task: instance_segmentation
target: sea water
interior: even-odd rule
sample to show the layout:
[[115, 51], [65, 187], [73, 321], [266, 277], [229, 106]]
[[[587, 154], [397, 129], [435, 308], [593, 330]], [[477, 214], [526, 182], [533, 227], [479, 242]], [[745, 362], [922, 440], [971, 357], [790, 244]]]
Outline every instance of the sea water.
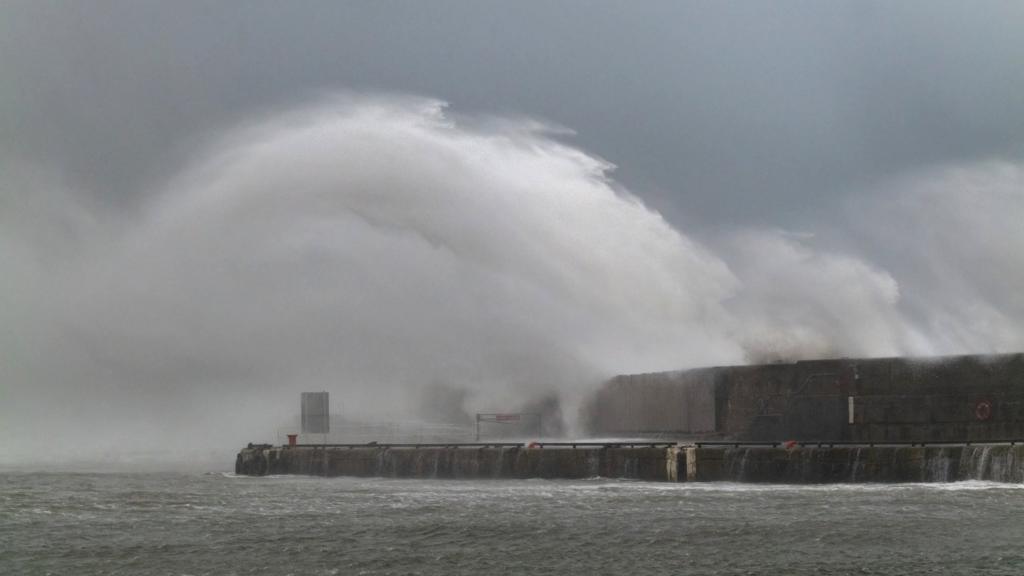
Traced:
[[671, 484], [601, 480], [569, 481], [438, 481], [301, 477], [239, 477], [226, 473], [53, 473], [13, 472], [0, 475], [0, 574], [138, 575], [559, 574], [760, 574], [783, 575], [840, 574], [1024, 574], [1024, 485], [980, 482], [889, 485], [756, 485], [731, 483]]

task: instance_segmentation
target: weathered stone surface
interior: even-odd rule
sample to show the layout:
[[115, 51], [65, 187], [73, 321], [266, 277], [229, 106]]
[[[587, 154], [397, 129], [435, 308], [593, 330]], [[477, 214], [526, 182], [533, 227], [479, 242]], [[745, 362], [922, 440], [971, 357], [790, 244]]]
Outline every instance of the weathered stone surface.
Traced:
[[507, 478], [577, 479], [599, 477], [678, 482], [727, 481], [781, 483], [882, 482], [945, 482], [975, 479], [1008, 482], [1024, 482], [1024, 445], [887, 446], [723, 447], [672, 446], [667, 448], [631, 447], [544, 448], [494, 447], [275, 447], [260, 445], [244, 448], [236, 458], [236, 473], [246, 475], [288, 474], [408, 478]]
[[969, 480], [986, 480], [1004, 482], [1024, 482], [1024, 446], [997, 445], [947, 446], [892, 446], [858, 447], [852, 446], [783, 448], [753, 447], [695, 449], [693, 473], [687, 478], [692, 481], [729, 481], [779, 483], [913, 482], [947, 482]]
[[260, 445], [244, 448], [236, 457], [236, 473], [246, 475], [295, 474], [334, 476], [371, 476], [405, 478], [524, 478], [576, 479], [592, 477], [624, 478], [660, 481], [674, 480], [678, 472], [677, 453], [663, 448], [587, 447], [576, 448], [562, 447], [537, 448], [515, 447], [398, 447], [379, 446], [341, 447], [288, 446], [274, 447]]
[[[615, 377], [594, 395], [583, 414], [592, 435], [634, 437], [656, 434], [660, 437], [782, 441], [788, 440], [874, 442], [987, 442], [1024, 438], [1024, 354], [930, 358], [843, 359], [751, 366], [724, 367]], [[849, 423], [849, 397], [854, 398], [853, 423]]]

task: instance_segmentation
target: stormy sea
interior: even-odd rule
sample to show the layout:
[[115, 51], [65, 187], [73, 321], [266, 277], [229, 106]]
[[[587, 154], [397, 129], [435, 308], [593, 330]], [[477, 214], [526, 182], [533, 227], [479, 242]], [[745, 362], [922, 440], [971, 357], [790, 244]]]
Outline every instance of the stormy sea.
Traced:
[[8, 472], [0, 475], [0, 565], [4, 574], [105, 575], [593, 574], [754, 574], [1015, 575], [1024, 573], [1023, 485], [977, 482], [934, 484], [797, 486], [722, 483], [664, 484], [593, 479], [582, 481], [447, 481], [296, 477], [240, 477], [227, 473], [168, 474]]

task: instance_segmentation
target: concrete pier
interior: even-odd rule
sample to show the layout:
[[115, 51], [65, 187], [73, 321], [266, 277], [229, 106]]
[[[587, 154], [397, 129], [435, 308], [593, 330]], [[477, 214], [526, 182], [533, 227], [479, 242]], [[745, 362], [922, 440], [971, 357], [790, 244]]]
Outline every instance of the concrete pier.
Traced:
[[901, 446], [857, 446], [739, 447], [685, 448], [687, 481], [725, 481], [804, 484], [811, 483], [859, 483], [951, 482], [969, 480], [982, 480], [1019, 483], [1024, 481], [1024, 446], [1006, 444]]
[[521, 444], [487, 445], [455, 445], [442, 446], [424, 445], [271, 446], [257, 445], [242, 449], [236, 460], [236, 473], [246, 475], [298, 474], [328, 476], [348, 476], [410, 478], [516, 478], [577, 479], [599, 477], [662, 481], [677, 480], [679, 472], [675, 449], [663, 446], [590, 446], [574, 448], [570, 446], [527, 447]]
[[547, 444], [530, 447], [515, 444], [407, 445], [368, 445], [286, 446], [252, 445], [240, 451], [236, 459], [236, 474], [256, 476], [286, 474], [404, 478], [520, 479], [533, 478], [559, 479], [612, 478], [670, 482], [724, 481], [782, 483], [895, 482], [947, 482], [973, 479], [1024, 483], [1024, 445], [1008, 444], [972, 445], [784, 445], [580, 444]]

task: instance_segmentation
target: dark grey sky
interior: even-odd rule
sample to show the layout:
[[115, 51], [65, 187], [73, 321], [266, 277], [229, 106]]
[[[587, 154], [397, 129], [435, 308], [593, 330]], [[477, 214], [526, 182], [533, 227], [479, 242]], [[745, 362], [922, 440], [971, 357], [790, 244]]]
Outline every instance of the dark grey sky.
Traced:
[[480, 2], [55, 2], [7, 0], [0, 9], [0, 151], [63, 173], [66, 180], [107, 202], [128, 203], [180, 168], [187, 153], [206, 137], [260, 112], [303, 105], [335, 90], [388, 91], [426, 95], [449, 101], [456, 113], [519, 114], [537, 117], [578, 131], [572, 142], [619, 165], [616, 177], [677, 224], [691, 229], [722, 224], [796, 226], [840, 195], [854, 193], [883, 178], [929, 165], [1019, 156], [1024, 149], [1024, 2]]
[[[246, 441], [273, 440], [273, 428], [291, 421], [298, 392], [326, 388], [356, 418], [424, 417], [413, 401], [438, 384], [464, 390], [466, 413], [516, 410], [518, 403], [558, 393], [569, 419], [587, 392], [609, 375], [722, 363], [822, 357], [1014, 352], [1024, 345], [1024, 2], [278, 2], [113, 2], [0, 0], [0, 439], [0, 463], [64, 454], [101, 456], [175, 442], [185, 451], [210, 444], [224, 463]], [[578, 148], [618, 165], [613, 182], [604, 177], [604, 164]], [[542, 131], [531, 119], [577, 132]], [[620, 184], [666, 217], [644, 208]]]

